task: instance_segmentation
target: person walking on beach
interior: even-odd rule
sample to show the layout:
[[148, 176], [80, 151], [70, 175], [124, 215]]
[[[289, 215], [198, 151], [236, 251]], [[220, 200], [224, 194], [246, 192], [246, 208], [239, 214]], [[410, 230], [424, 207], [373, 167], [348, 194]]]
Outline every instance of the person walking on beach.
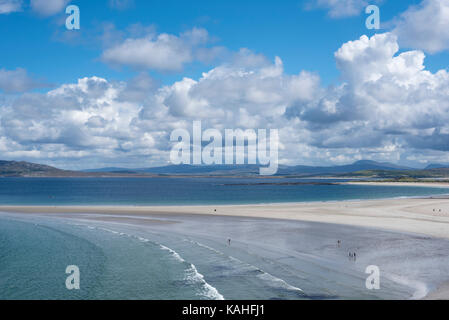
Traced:
[[228, 239], [228, 246], [232, 245], [231, 244], [231, 239]]
[[340, 248], [341, 242], [339, 239], [337, 242], [337, 247]]

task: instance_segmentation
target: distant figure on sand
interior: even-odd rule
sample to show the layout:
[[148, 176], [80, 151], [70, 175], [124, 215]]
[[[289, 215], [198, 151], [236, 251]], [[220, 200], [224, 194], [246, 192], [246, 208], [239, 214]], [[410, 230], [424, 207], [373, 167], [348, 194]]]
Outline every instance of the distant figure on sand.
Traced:
[[339, 248], [341, 244], [341, 242], [339, 239], [337, 242], [337, 247]]
[[231, 244], [231, 239], [228, 239], [228, 246], [232, 245]]
[[354, 252], [355, 253], [349, 252], [349, 259], [352, 260], [356, 261], [356, 253]]

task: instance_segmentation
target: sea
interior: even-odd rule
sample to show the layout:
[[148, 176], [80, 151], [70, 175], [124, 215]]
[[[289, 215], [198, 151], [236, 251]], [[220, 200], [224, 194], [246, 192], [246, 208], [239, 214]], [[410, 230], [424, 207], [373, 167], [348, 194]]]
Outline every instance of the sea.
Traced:
[[449, 193], [449, 188], [434, 188], [410, 186], [384, 186], [331, 184], [346, 181], [341, 180], [282, 179], [202, 178], [52, 178], [0, 178], [0, 205], [134, 205], [138, 206], [155, 205], [201, 205], [252, 204], [296, 202], [336, 201], [412, 197], [424, 197]]
[[[51, 215], [25, 215], [10, 213], [0, 213], [0, 299], [52, 300], [137, 299], [189, 300], [226, 299], [342, 299], [403, 298], [410, 294], [405, 288], [386, 283], [387, 290], [374, 296], [360, 285], [350, 285], [354, 280], [352, 275], [341, 274], [334, 277], [330, 288], [317, 286], [311, 278], [321, 279], [324, 273], [316, 274], [320, 264], [305, 254], [303, 259], [288, 251], [282, 254], [291, 255], [292, 263], [283, 265], [284, 271], [280, 271], [275, 253], [268, 254], [250, 250], [241, 243], [232, 248], [225, 242], [210, 236], [197, 237], [179, 231], [171, 234], [169, 224], [161, 223], [162, 229], [145, 230], [134, 225], [52, 217]], [[86, 205], [144, 206], [149, 205], [199, 205], [250, 204], [325, 201], [347, 201], [365, 199], [436, 196], [449, 193], [445, 188], [350, 185], [329, 184], [332, 180], [279, 179], [209, 178], [168, 178], [0, 178], [0, 205], [43, 205], [47, 206]], [[269, 232], [270, 222], [262, 221], [257, 231], [254, 222], [246, 220], [238, 223], [225, 221], [231, 231], [244, 227], [244, 234]], [[80, 270], [81, 289], [69, 290], [65, 284], [69, 275], [66, 268], [73, 265]], [[345, 285], [343, 291], [339, 292], [335, 279], [340, 279]], [[223, 224], [217, 222], [216, 229], [212, 234], [219, 235]], [[277, 226], [282, 230], [293, 227], [291, 223]]]

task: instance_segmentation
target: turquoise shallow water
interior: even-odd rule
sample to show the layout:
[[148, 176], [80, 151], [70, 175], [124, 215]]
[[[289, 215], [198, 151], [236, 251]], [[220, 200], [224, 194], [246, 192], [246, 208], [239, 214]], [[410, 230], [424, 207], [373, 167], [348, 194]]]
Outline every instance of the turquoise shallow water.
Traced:
[[[449, 256], [447, 243], [414, 237], [346, 227], [325, 226], [302, 223], [213, 217], [213, 221], [198, 217], [178, 218], [168, 224], [152, 223], [144, 229], [139, 220], [127, 225], [87, 220], [83, 216], [67, 218], [32, 215], [20, 215], [0, 213], [0, 299], [260, 299], [373, 299], [410, 297], [415, 289], [393, 283], [387, 279], [383, 281], [383, 291], [378, 293], [367, 292], [364, 286], [364, 266], [377, 263], [393, 270], [406, 270], [401, 283], [418, 283], [421, 293], [428, 289], [419, 281], [408, 281], [409, 274], [416, 278], [426, 274], [422, 282], [432, 283], [448, 274]], [[229, 204], [279, 202], [323, 201], [426, 196], [448, 193], [447, 189], [441, 188], [364, 186], [358, 185], [247, 185], [260, 180], [239, 179], [36, 179], [0, 178], [0, 204], [19, 205], [138, 205]], [[70, 265], [79, 266], [81, 274], [81, 290], [66, 290], [66, 267]], [[347, 250], [361, 250], [360, 263], [357, 268], [347, 260]], [[342, 239], [347, 248], [335, 249], [335, 239]], [[225, 245], [228, 237], [233, 239], [232, 248]], [[437, 260], [427, 252], [437, 251]], [[405, 266], [411, 257], [418, 259]], [[415, 271], [418, 264], [425, 272]]]
[[[204, 299], [217, 298], [191, 264], [185, 261], [169, 248], [145, 238], [115, 231], [107, 228], [61, 222], [43, 218], [25, 222], [15, 219], [0, 217], [0, 299]], [[77, 265], [80, 271], [81, 290], [66, 290], [65, 281], [68, 276], [65, 271], [68, 265]]]
[[[440, 283], [449, 280], [449, 246], [446, 240], [347, 226], [291, 221], [212, 216], [184, 216], [168, 217], [164, 215], [131, 218], [125, 215], [119, 217], [120, 223], [111, 222], [104, 216], [91, 215], [25, 215], [0, 213], [0, 299], [186, 299], [190, 300], [219, 299], [233, 300], [238, 299], [406, 299], [414, 296], [421, 297]], [[372, 291], [365, 289], [365, 267], [376, 264], [382, 271], [381, 291]], [[80, 290], [66, 290], [65, 283], [67, 275], [65, 271], [70, 264], [80, 268]], [[355, 249], [359, 254], [356, 262], [349, 259], [346, 253]], [[341, 239], [341, 248], [335, 245], [336, 239]], [[232, 246], [227, 245], [228, 237], [232, 239]]]
[[[207, 299], [327, 299], [354, 297], [363, 298], [379, 298], [362, 289], [341, 289], [339, 296], [319, 287], [329, 285], [320, 281], [327, 271], [314, 264], [299, 260], [294, 264], [302, 270], [300, 274], [292, 273], [291, 279], [284, 280], [285, 272], [281, 275], [266, 271], [274, 261], [252, 250], [250, 254], [244, 250], [233, 247], [231, 256], [223, 247], [207, 239], [198, 240], [184, 235], [161, 232], [149, 233], [128, 226], [41, 217], [28, 217], [7, 215], [0, 217], [0, 299], [150, 299], [186, 299], [190, 300]], [[65, 270], [68, 265], [77, 265], [80, 270], [80, 290], [67, 290], [65, 286], [66, 277]], [[346, 286], [351, 287], [352, 277], [342, 274], [336, 278], [341, 277]], [[406, 291], [394, 290], [386, 296], [396, 298], [401, 297]]]
[[[146, 217], [115, 216], [115, 222], [102, 215], [28, 215], [0, 213], [0, 299], [229, 299], [406, 299], [413, 296], [421, 297], [440, 283], [449, 280], [449, 246], [446, 240], [365, 228], [305, 222], [231, 217], [174, 216], [158, 215]], [[369, 265], [378, 265], [382, 271], [382, 287], [378, 292], [365, 289], [365, 268]], [[80, 290], [66, 290], [65, 283], [67, 275], [65, 271], [70, 264], [80, 268]], [[357, 250], [358, 261], [348, 259], [347, 252]], [[341, 247], [336, 247], [336, 239], [341, 239]], [[230, 247], [227, 242], [228, 237], [233, 239]]]
[[51, 178], [0, 178], [0, 204], [7, 205], [183, 205], [206, 204], [244, 204], [284, 202], [327, 201], [403, 197], [425, 196], [449, 193], [449, 189], [441, 188], [347, 185], [244, 185], [250, 183], [283, 182], [302, 182], [310, 180], [288, 179], [275, 179], [263, 180], [259, 179], [215, 178], [153, 178], [149, 179], [137, 178], [86, 178], [82, 179], [72, 178], [55, 179]]

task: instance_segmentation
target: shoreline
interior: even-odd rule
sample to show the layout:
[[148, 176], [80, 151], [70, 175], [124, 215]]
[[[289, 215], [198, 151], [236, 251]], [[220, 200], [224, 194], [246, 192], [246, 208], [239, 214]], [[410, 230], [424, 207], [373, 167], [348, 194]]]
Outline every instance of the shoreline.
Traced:
[[387, 186], [405, 186], [424, 187], [445, 188], [449, 188], [449, 183], [445, 182], [427, 182], [423, 181], [417, 182], [397, 182], [375, 181], [349, 181], [347, 182], [340, 182], [337, 184], [348, 185], [367, 185], [374, 186], [372, 185]]
[[[190, 207], [194, 208], [203, 207], [232, 207], [259, 206], [278, 206], [287, 205], [320, 204], [333, 204], [372, 201], [399, 200], [404, 199], [449, 199], [449, 183], [441, 182], [394, 182], [372, 181], [347, 181], [345, 182], [335, 182], [334, 185], [356, 185], [412, 187], [439, 188], [448, 188], [448, 193], [439, 193], [428, 195], [406, 196], [389, 197], [385, 198], [361, 199], [324, 200], [300, 201], [293, 202], [289, 201], [281, 202], [240, 203], [220, 204], [150, 204], [146, 205], [118, 204], [80, 204], [82, 205], [70, 204], [53, 205], [45, 204], [31, 204], [27, 205], [15, 204], [0, 204], [0, 211], [4, 208], [10, 208], [14, 210], [18, 209], [45, 208], [60, 208], [64, 209], [81, 208], [85, 209], [94, 208], [121, 208], [125, 209], [136, 208], [165, 208]], [[324, 179], [335, 179], [333, 178], [321, 178]]]
[[35, 213], [58, 214], [78, 213], [83, 214], [105, 214], [114, 215], [121, 214], [141, 216], [158, 214], [167, 215], [182, 215], [225, 216], [290, 220], [316, 222], [376, 228], [387, 230], [420, 234], [440, 238], [449, 239], [449, 198], [435, 196], [423, 198], [396, 198], [369, 200], [356, 200], [319, 202], [269, 203], [265, 204], [193, 205], [157, 206], [104, 205], [58, 206], [40, 206], [32, 205], [28, 206], [4, 205], [0, 206], [0, 212], [21, 213], [31, 214]]
[[[163, 226], [169, 231], [176, 225], [168, 223], [156, 223], [158, 219], [175, 221], [180, 220], [187, 221], [201, 219], [203, 225], [221, 218], [231, 218], [242, 222], [244, 218], [269, 220], [299, 223], [304, 222], [311, 222], [328, 224], [328, 228], [336, 230], [344, 226], [368, 228], [367, 230], [391, 231], [413, 238], [422, 238], [423, 242], [433, 239], [449, 240], [449, 199], [433, 198], [410, 198], [366, 200], [298, 203], [282, 203], [251, 205], [232, 205], [172, 206], [0, 206], [0, 212], [9, 213], [34, 214], [43, 216], [107, 221], [120, 224], [139, 224], [145, 220], [152, 225]], [[424, 299], [449, 299], [449, 284], [442, 279], [437, 288], [432, 289]]]
[[[240, 291], [235, 291], [233, 274], [242, 272], [250, 278], [248, 284], [257, 279], [258, 290], [273, 290], [267, 298], [280, 293], [289, 299], [360, 299], [421, 299], [449, 280], [449, 275], [440, 268], [448, 269], [449, 255], [443, 257], [436, 254], [447, 247], [448, 241], [371, 229], [310, 222], [215, 216], [185, 215], [168, 216], [163, 214], [149, 216], [65, 214], [47, 215], [43, 214], [31, 215], [5, 215], [37, 226], [49, 224], [56, 229], [60, 222], [65, 226], [74, 226], [111, 234], [115, 237], [129, 237], [163, 246], [195, 267], [204, 277], [208, 283], [227, 299], [259, 297], [260, 292], [248, 285], [249, 292], [240, 286]], [[378, 265], [383, 273], [381, 291], [370, 291], [365, 288], [366, 275], [365, 270], [367, 265]], [[224, 266], [233, 270], [229, 279], [219, 272]], [[357, 252], [357, 261], [348, 258], [348, 252]], [[232, 240], [232, 246], [226, 243], [228, 238]], [[248, 275], [248, 267], [255, 272]], [[411, 267], [415, 272], [411, 274], [407, 272]], [[246, 277], [237, 281], [245, 283]], [[338, 238], [342, 245], [335, 245]], [[436, 256], [429, 259], [429, 253]]]

